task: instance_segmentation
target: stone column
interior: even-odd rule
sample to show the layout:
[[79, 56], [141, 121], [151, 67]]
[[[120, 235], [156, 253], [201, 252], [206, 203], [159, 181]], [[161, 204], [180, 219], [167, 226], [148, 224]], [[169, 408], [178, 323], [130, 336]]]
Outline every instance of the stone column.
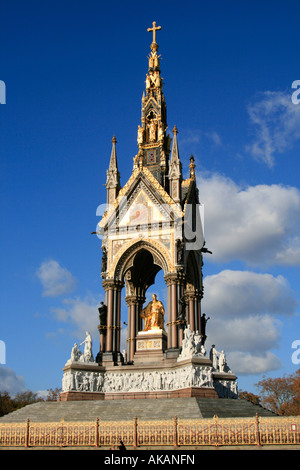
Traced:
[[167, 347], [168, 349], [171, 348], [172, 340], [171, 318], [171, 286], [167, 283], [167, 320], [165, 328], [167, 332]]
[[114, 292], [113, 285], [110, 285], [107, 292], [107, 329], [106, 348], [106, 352], [111, 352], [112, 350], [112, 336], [113, 316], [113, 306]]
[[125, 296], [125, 300], [128, 306], [128, 320], [127, 343], [127, 357], [128, 361], [132, 361], [135, 351], [135, 340], [137, 333], [141, 327], [140, 318], [139, 320], [139, 315], [144, 299], [139, 296], [135, 295]]
[[120, 281], [110, 280], [103, 281], [103, 286], [106, 292], [107, 312], [106, 339], [105, 352], [119, 352], [119, 340], [121, 325], [120, 326], [121, 318], [121, 314], [120, 309], [121, 303], [121, 290], [123, 285]]
[[190, 326], [192, 331], [198, 331], [200, 335], [201, 333], [201, 325], [200, 320], [201, 310], [200, 306], [201, 298], [197, 291], [191, 290], [193, 291], [186, 291], [185, 293], [185, 297], [188, 307], [187, 322]]
[[198, 290], [196, 291], [195, 304], [195, 329], [199, 332], [200, 336], [202, 334], [201, 329], [201, 295], [200, 295]]
[[121, 293], [123, 285], [123, 283], [119, 282], [117, 282], [114, 289], [114, 312], [113, 333], [113, 350], [117, 352], [120, 352], [120, 343], [121, 321]]
[[171, 273], [165, 276], [165, 280], [167, 284], [168, 290], [168, 304], [167, 309], [168, 315], [167, 319], [168, 337], [168, 349], [172, 349], [180, 347], [183, 335], [182, 335], [181, 331], [179, 335], [178, 320], [178, 312], [179, 300], [183, 293], [184, 277], [181, 273]]

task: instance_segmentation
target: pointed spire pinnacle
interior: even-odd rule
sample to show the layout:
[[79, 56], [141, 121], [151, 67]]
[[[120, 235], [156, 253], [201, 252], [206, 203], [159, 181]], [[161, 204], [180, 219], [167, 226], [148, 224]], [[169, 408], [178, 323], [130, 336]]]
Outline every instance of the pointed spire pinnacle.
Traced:
[[107, 189], [107, 202], [112, 203], [116, 198], [120, 189], [120, 174], [118, 170], [117, 160], [116, 147], [116, 143], [117, 141], [115, 136], [113, 136], [112, 141], [112, 148], [109, 167], [107, 171], [106, 187]]
[[193, 155], [191, 155], [190, 159], [190, 163], [191, 162], [189, 166], [190, 170], [190, 177], [191, 179], [195, 179], [195, 166], [196, 166], [194, 162], [195, 161]]
[[180, 203], [181, 201], [181, 192], [182, 170], [182, 166], [179, 158], [179, 154], [177, 138], [178, 131], [176, 126], [174, 126], [173, 131], [174, 136], [173, 141], [171, 156], [169, 168], [169, 173], [168, 178], [169, 176], [170, 190], [170, 195], [174, 200], [175, 202]]
[[117, 170], [118, 172], [117, 160], [116, 149], [116, 145], [117, 141], [115, 135], [114, 135], [111, 142], [112, 142], [112, 149], [111, 154], [109, 167], [109, 171]]
[[176, 162], [177, 164], [179, 161], [179, 154], [177, 138], [178, 131], [176, 125], [175, 125], [172, 132], [173, 132], [174, 135], [172, 148], [171, 159], [171, 164]]

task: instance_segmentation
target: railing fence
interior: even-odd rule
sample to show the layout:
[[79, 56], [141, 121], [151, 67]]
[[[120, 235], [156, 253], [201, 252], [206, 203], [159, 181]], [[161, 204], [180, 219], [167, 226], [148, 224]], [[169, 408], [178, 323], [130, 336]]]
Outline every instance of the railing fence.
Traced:
[[122, 441], [126, 447], [136, 448], [143, 447], [171, 447], [175, 448], [205, 446], [244, 446], [285, 445], [300, 445], [300, 417], [275, 417], [269, 418], [256, 416], [252, 418], [220, 418], [216, 416], [211, 419], [179, 419], [175, 416], [173, 420], [155, 420], [149, 421], [135, 419], [130, 421], [103, 421], [98, 418], [93, 422], [69, 422], [63, 420], [59, 422], [37, 423], [28, 420], [23, 423], [0, 423], [0, 447], [95, 447], [116, 448]]

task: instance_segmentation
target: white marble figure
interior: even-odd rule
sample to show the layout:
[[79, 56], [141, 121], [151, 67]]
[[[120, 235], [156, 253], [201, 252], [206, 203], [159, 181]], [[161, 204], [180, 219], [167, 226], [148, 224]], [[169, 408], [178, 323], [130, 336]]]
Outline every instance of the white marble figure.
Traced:
[[216, 372], [218, 369], [218, 354], [222, 354], [221, 353], [217, 351], [214, 344], [213, 344], [210, 351], [210, 358], [212, 362], [213, 368]]
[[79, 362], [94, 362], [94, 360], [92, 350], [92, 340], [91, 335], [87, 330], [86, 334], [86, 338], [85, 339], [80, 345], [84, 344], [84, 352], [80, 357]]
[[219, 371], [221, 372], [225, 372], [226, 360], [225, 354], [224, 350], [222, 350], [219, 357]]
[[[77, 342], [74, 345], [71, 352], [71, 356], [69, 360], [68, 360], [66, 364], [71, 364], [75, 362], [88, 363], [95, 363], [92, 351], [92, 340], [90, 332], [86, 332], [86, 337], [84, 341], [78, 346]], [[83, 345], [84, 343], [84, 352], [82, 353], [79, 349], [81, 345]]]
[[76, 344], [75, 342], [71, 352], [71, 356], [69, 360], [68, 359], [67, 364], [73, 363], [78, 361], [82, 353], [79, 349], [77, 342]]
[[180, 354], [178, 360], [195, 357], [201, 357], [205, 356], [206, 352], [204, 347], [201, 343], [201, 335], [197, 332], [192, 331], [189, 324], [184, 331], [184, 337], [182, 343], [182, 349]]
[[216, 350], [215, 345], [212, 345], [210, 352], [210, 358], [212, 362], [213, 368], [213, 370], [223, 373], [230, 373], [232, 372], [228, 366], [227, 363], [226, 356], [224, 351], [223, 349], [220, 353]]

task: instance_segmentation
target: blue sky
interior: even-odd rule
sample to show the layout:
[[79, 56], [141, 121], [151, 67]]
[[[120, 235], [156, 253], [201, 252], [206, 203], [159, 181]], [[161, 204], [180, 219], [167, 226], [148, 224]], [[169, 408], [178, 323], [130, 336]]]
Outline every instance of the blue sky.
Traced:
[[[300, 80], [299, 57], [299, 2], [293, 1], [162, 2], [80, 1], [3, 1], [1, 5], [0, 24], [1, 57], [0, 78], [6, 85], [6, 104], [0, 107], [1, 191], [1, 301], [0, 338], [6, 345], [6, 363], [0, 365], [0, 387], [13, 393], [27, 389], [37, 391], [61, 386], [62, 368], [69, 357], [73, 342], [82, 338], [87, 328], [93, 333], [94, 353], [98, 352], [97, 307], [104, 296], [100, 276], [101, 254], [99, 239], [90, 235], [99, 220], [95, 209], [106, 201], [105, 182], [113, 134], [117, 137], [117, 153], [122, 186], [132, 172], [132, 159], [138, 150], [136, 141], [151, 35], [146, 31], [155, 20], [163, 29], [157, 33], [170, 133], [176, 123], [180, 155], [186, 177], [190, 155], [194, 154], [200, 198], [205, 207], [205, 231], [207, 247], [214, 253], [204, 258], [205, 292], [203, 307], [209, 317], [207, 343], [226, 350], [230, 367], [238, 374], [240, 388], [255, 391], [254, 384], [264, 375], [275, 377], [294, 372], [300, 366], [292, 362], [292, 341], [300, 340], [299, 315], [300, 217], [300, 104], [292, 103], [292, 82]], [[126, 321], [126, 305], [122, 317]]]

